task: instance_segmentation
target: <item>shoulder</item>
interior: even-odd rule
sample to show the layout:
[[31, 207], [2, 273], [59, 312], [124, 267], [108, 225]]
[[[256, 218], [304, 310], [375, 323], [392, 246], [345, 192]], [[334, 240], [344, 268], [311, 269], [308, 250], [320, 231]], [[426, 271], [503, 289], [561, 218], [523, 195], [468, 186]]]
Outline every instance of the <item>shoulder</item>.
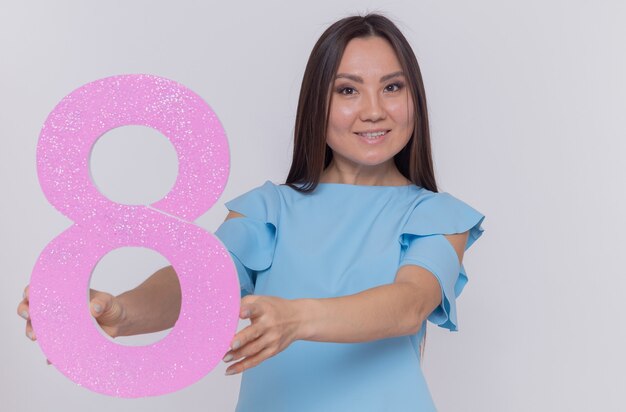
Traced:
[[467, 205], [465, 202], [458, 198], [447, 192], [434, 192], [424, 188], [420, 188], [417, 192], [414, 198], [415, 202], [415, 205], [423, 208], [451, 208], [458, 207], [461, 205]]
[[484, 216], [477, 210], [464, 201], [447, 192], [434, 192], [422, 188], [416, 195], [408, 213], [414, 217], [420, 216], [420, 220], [427, 220], [438, 221], [442, 219], [463, 220], [469, 217], [479, 218]]
[[455, 245], [455, 249], [459, 251], [460, 247], [456, 247], [457, 244], [462, 246], [465, 251], [484, 231], [481, 225], [485, 217], [483, 214], [467, 203], [447, 192], [433, 192], [423, 188], [417, 194], [410, 206], [402, 232], [411, 235], [424, 236], [436, 234], [451, 235], [446, 237]]
[[234, 211], [233, 218], [241, 215], [255, 219], [267, 221], [276, 224], [281, 211], [281, 196], [277, 187], [273, 182], [268, 180], [260, 186], [255, 187], [240, 195], [226, 202], [225, 205], [229, 211], [229, 217]]

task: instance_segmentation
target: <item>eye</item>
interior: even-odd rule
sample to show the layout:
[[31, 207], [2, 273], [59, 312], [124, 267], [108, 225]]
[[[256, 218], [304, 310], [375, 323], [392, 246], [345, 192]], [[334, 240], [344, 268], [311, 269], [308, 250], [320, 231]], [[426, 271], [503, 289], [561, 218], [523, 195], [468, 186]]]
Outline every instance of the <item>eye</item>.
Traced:
[[386, 86], [384, 90], [387, 92], [396, 92], [400, 90], [404, 87], [404, 84], [401, 82], [397, 82]]
[[356, 91], [354, 88], [350, 87], [340, 87], [338, 88], [337, 89], [337, 93], [344, 95], [352, 95], [356, 93]]

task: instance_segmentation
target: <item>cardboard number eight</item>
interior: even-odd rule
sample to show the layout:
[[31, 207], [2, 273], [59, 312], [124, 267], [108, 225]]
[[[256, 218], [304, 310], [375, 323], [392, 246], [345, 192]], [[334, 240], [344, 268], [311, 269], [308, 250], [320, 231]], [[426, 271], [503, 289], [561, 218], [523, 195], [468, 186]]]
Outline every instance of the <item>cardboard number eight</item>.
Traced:
[[[45, 246], [36, 263], [30, 280], [30, 314], [40, 347], [55, 367], [75, 383], [102, 394], [129, 398], [159, 395], [179, 390], [201, 379], [219, 363], [236, 331], [238, 320], [240, 293], [235, 267], [226, 249], [215, 236], [191, 223], [212, 206], [223, 192], [229, 173], [228, 143], [223, 129], [212, 109], [194, 92], [171, 80], [150, 75], [121, 75], [101, 79], [84, 85], [63, 98], [48, 116], [42, 129], [37, 146], [37, 168], [41, 187], [48, 201], [75, 223]], [[176, 325], [164, 339], [147, 346], [123, 346], [110, 341], [96, 329], [88, 308], [89, 281], [94, 267], [105, 254], [117, 248], [130, 246], [146, 247], [157, 251], [167, 258], [179, 276], [182, 298], [180, 314]], [[118, 204], [103, 196], [94, 185], [89, 175], [89, 154], [97, 139], [111, 129], [127, 125], [143, 125], [157, 130], [170, 140], [178, 154], [179, 172], [175, 185], [165, 197], [149, 206]]]

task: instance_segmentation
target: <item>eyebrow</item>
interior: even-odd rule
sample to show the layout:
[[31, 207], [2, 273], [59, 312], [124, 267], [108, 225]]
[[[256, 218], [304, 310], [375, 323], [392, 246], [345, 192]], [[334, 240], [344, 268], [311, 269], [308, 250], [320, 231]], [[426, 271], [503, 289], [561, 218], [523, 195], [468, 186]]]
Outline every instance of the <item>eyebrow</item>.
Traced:
[[[335, 78], [335, 79], [344, 78], [354, 81], [358, 83], [364, 83], [363, 78], [359, 76], [351, 74], [345, 73], [338, 73]], [[381, 83], [396, 77], [402, 76], [404, 75], [403, 71], [398, 71], [383, 76], [379, 79]]]

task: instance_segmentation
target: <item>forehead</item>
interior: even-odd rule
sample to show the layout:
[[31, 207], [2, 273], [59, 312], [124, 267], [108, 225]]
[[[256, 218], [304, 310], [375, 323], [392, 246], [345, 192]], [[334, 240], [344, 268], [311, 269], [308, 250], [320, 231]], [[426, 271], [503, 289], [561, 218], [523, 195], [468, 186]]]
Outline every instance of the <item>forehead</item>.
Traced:
[[387, 40], [381, 37], [374, 36], [363, 38], [355, 38], [349, 41], [345, 49], [339, 65], [338, 72], [365, 75], [369, 73], [378, 75], [401, 70], [401, 65], [395, 52]]

